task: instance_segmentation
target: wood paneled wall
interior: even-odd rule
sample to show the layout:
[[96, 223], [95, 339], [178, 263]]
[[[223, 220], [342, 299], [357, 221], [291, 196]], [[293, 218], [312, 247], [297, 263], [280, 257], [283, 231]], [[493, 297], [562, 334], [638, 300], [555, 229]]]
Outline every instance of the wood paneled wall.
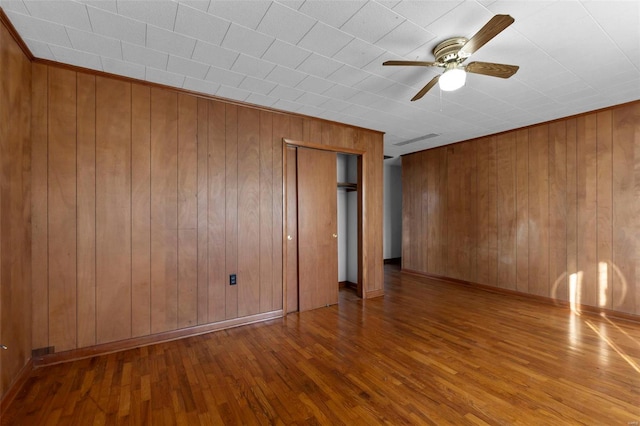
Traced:
[[[34, 194], [34, 249], [39, 258], [33, 267], [33, 348], [52, 347], [58, 352], [283, 309], [282, 233], [283, 229], [283, 137], [361, 149], [367, 152], [367, 280], [369, 292], [383, 288], [382, 265], [382, 134], [313, 119], [213, 100], [175, 91], [49, 65], [33, 63], [34, 106]], [[237, 274], [238, 285], [229, 286], [229, 274]]]
[[640, 101], [591, 113], [403, 156], [403, 268], [422, 273], [447, 277], [640, 316], [640, 286], [638, 272], [640, 265]]
[[30, 188], [31, 148], [30, 144], [31, 76], [31, 67], [30, 62], [5, 26], [0, 23], [0, 343], [6, 346], [6, 350], [0, 349], [0, 401], [4, 398], [11, 386], [19, 377], [21, 372], [31, 357], [31, 216]]

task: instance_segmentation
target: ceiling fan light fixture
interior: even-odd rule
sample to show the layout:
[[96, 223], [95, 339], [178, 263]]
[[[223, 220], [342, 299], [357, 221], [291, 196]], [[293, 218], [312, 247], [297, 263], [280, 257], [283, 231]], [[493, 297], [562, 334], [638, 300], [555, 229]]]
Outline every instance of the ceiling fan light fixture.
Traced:
[[446, 70], [440, 77], [438, 82], [441, 90], [446, 91], [454, 91], [464, 86], [466, 79], [466, 73], [463, 69], [459, 68], [452, 68]]

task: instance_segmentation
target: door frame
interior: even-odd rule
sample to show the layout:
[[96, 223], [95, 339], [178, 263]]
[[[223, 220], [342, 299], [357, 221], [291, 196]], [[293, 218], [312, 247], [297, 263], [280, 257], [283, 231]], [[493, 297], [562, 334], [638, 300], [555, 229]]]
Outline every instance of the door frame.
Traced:
[[363, 280], [366, 275], [363, 270], [363, 258], [366, 251], [364, 235], [363, 229], [366, 229], [366, 217], [364, 213], [365, 180], [363, 178], [366, 174], [366, 161], [364, 161], [367, 155], [366, 151], [357, 149], [297, 140], [282, 138], [282, 151], [283, 201], [282, 210], [283, 211], [282, 258], [283, 262], [282, 267], [283, 274], [282, 278], [283, 290], [283, 315], [287, 316], [287, 296], [288, 292], [287, 283], [287, 219], [288, 215], [287, 202], [287, 146], [301, 147], [354, 155], [357, 155], [358, 215], [358, 227], [357, 232], [358, 254], [358, 273], [357, 294], [359, 298], [364, 298]]

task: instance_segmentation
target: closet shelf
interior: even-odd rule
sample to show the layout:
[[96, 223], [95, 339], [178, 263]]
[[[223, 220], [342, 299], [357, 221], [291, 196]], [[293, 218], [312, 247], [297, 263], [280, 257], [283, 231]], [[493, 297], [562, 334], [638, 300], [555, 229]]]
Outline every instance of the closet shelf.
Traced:
[[338, 188], [343, 188], [347, 191], [357, 191], [358, 188], [356, 183], [338, 182], [337, 185]]

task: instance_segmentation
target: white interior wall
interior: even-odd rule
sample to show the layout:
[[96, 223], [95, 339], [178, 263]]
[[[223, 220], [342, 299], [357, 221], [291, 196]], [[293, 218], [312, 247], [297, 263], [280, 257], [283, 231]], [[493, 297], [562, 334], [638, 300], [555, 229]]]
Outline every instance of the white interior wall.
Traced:
[[383, 216], [383, 255], [384, 259], [401, 258], [402, 248], [402, 190], [401, 165], [390, 165], [385, 163], [383, 170], [384, 189], [383, 201], [384, 205]]
[[358, 241], [357, 237], [358, 219], [357, 210], [358, 192], [353, 191], [347, 193], [347, 281], [354, 283], [358, 283]]
[[[354, 283], [358, 283], [358, 241], [357, 237], [358, 221], [358, 211], [357, 207], [358, 191], [347, 192], [347, 281]], [[347, 158], [347, 182], [352, 183], [357, 183], [358, 163], [356, 155], [349, 155]]]
[[337, 189], [337, 207], [338, 237], [338, 281], [340, 282], [347, 281], [347, 192], [343, 189]]
[[337, 156], [337, 182], [347, 182], [347, 175], [348, 159], [347, 161], [348, 156], [344, 154], [338, 153]]
[[[338, 189], [337, 193], [338, 201], [338, 267], [339, 281], [348, 281], [357, 284], [358, 276], [357, 266], [358, 262], [357, 232], [358, 220], [357, 201], [358, 193], [354, 191], [347, 191], [343, 189]], [[357, 156], [342, 154], [337, 154], [337, 182], [357, 183]]]

